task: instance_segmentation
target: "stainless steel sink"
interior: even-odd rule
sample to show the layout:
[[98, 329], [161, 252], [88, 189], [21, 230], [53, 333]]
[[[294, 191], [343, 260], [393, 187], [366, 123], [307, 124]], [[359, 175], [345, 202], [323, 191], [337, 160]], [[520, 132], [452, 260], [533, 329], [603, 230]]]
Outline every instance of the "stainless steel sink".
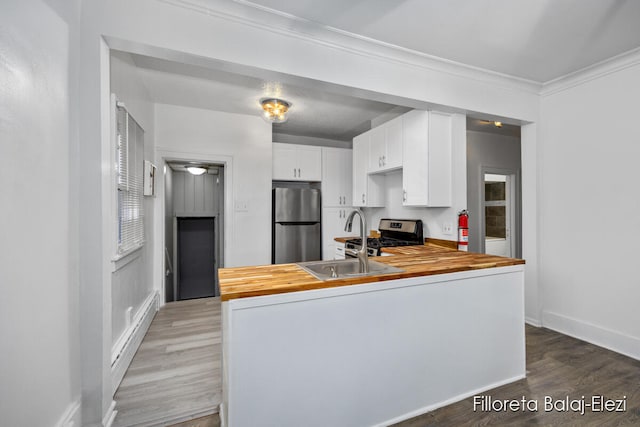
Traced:
[[369, 259], [369, 273], [361, 273], [358, 259], [347, 259], [342, 260], [317, 261], [297, 263], [297, 265], [320, 280], [333, 280], [365, 276], [378, 275], [403, 272], [404, 270], [378, 262]]

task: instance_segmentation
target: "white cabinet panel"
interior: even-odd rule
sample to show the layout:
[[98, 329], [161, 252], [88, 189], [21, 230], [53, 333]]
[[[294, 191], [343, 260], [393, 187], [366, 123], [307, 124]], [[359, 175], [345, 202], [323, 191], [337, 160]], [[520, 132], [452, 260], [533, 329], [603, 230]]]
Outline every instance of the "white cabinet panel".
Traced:
[[402, 115], [371, 130], [370, 148], [368, 166], [368, 173], [376, 173], [389, 171], [402, 167], [402, 154], [403, 126]]
[[299, 146], [297, 150], [298, 174], [298, 178], [305, 181], [321, 181], [322, 177], [322, 161], [321, 148], [312, 146]]
[[297, 163], [296, 159], [297, 155], [297, 151], [295, 146], [291, 144], [283, 144], [273, 143], [273, 180], [292, 180], [297, 178]]
[[386, 154], [386, 144], [385, 140], [386, 138], [384, 126], [379, 126], [370, 130], [370, 143], [368, 168], [367, 172], [376, 172], [384, 170], [384, 158]]
[[364, 207], [379, 207], [384, 206], [385, 177], [381, 174], [370, 174], [368, 170], [370, 155], [370, 146], [372, 139], [373, 131], [368, 131], [354, 138], [353, 143], [353, 192], [352, 196], [353, 202], [353, 206]]
[[352, 150], [348, 149], [322, 147], [322, 199], [324, 207], [331, 207], [352, 206], [352, 181], [353, 177], [352, 168]]
[[323, 208], [322, 217], [322, 234], [323, 246], [322, 255], [323, 259], [328, 260], [334, 259], [336, 249], [336, 243], [334, 239], [337, 237], [358, 236], [360, 231], [359, 222], [355, 221], [353, 223], [352, 231], [347, 233], [344, 229], [347, 217], [354, 208], [350, 207], [337, 207]]
[[303, 181], [320, 181], [322, 177], [322, 159], [320, 147], [291, 144], [273, 143], [273, 180]]
[[413, 110], [402, 116], [404, 132], [403, 139], [403, 206], [419, 206], [444, 207], [451, 206], [452, 176], [452, 168], [451, 115], [442, 113]]
[[393, 169], [397, 169], [403, 166], [403, 122], [402, 115], [386, 123], [385, 129], [386, 151], [383, 160], [384, 169], [388, 170]]
[[368, 177], [367, 172], [367, 167], [369, 159], [369, 143], [371, 138], [371, 132], [369, 131], [358, 136], [353, 139], [353, 188], [352, 197], [354, 206], [361, 207], [366, 206], [367, 181]]

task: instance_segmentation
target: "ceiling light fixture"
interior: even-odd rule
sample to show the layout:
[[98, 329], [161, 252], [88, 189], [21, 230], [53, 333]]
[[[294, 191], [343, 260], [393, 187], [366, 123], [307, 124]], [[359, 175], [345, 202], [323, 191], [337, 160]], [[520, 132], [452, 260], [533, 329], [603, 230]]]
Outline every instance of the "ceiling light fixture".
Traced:
[[259, 101], [263, 109], [263, 117], [266, 121], [274, 123], [282, 123], [286, 122], [288, 117], [287, 114], [289, 110], [292, 105], [290, 102], [280, 99], [276, 98], [264, 98]]
[[205, 166], [193, 165], [187, 165], [185, 167], [189, 173], [196, 176], [204, 174], [208, 170]]
[[500, 128], [502, 128], [502, 122], [498, 121], [494, 121], [494, 123], [495, 127]]

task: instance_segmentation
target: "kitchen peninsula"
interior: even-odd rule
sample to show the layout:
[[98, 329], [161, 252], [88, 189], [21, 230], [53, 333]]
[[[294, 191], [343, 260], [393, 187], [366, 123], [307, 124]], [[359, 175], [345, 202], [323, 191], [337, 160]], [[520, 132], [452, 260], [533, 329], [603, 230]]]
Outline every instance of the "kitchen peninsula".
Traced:
[[386, 248], [394, 256], [377, 257], [376, 261], [397, 267], [403, 272], [320, 281], [295, 264], [273, 265], [220, 269], [220, 282], [223, 316], [223, 400], [221, 414], [224, 425], [235, 427], [259, 425], [299, 426], [355, 426], [388, 425], [524, 377], [525, 361], [523, 290], [524, 260], [462, 252], [428, 244], [422, 246]]

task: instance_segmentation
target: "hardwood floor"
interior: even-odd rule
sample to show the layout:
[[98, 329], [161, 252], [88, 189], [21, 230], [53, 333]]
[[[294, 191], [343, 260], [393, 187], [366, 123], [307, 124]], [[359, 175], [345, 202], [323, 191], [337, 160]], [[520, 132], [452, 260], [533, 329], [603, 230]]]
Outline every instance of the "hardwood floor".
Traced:
[[[395, 427], [460, 426], [507, 425], [511, 426], [530, 425], [559, 426], [640, 426], [640, 362], [619, 354], [547, 329], [526, 326], [527, 356], [527, 378], [480, 394], [490, 396], [494, 401], [507, 399], [518, 400], [538, 400], [538, 411], [482, 412], [479, 406], [474, 412], [474, 398], [469, 398], [395, 425]], [[626, 395], [626, 412], [591, 412], [587, 407], [584, 415], [569, 411], [562, 412], [556, 410], [545, 412], [544, 403], [545, 396], [549, 396], [556, 401], [568, 397], [572, 400], [580, 400], [583, 395], [589, 404], [592, 396], [602, 396], [606, 399], [622, 399]], [[217, 427], [221, 424], [217, 413], [188, 423], [179, 424], [179, 427]]]
[[[177, 302], [167, 304], [157, 313], [115, 396], [117, 413], [114, 425], [118, 427], [167, 425], [216, 413], [222, 397], [221, 382], [221, 307], [219, 298], [204, 298]], [[216, 426], [203, 423], [202, 427]]]
[[[640, 362], [622, 355], [544, 328], [536, 328], [526, 325], [527, 357], [527, 378], [486, 392], [480, 395], [489, 396], [495, 401], [508, 399], [515, 400], [534, 400], [538, 402], [538, 411], [523, 411], [483, 412], [479, 406], [474, 410], [474, 398], [469, 398], [395, 425], [399, 427], [502, 425], [588, 426], [640, 425]], [[545, 395], [556, 401], [561, 399], [580, 400], [584, 397], [586, 402], [591, 403], [592, 396], [602, 396], [606, 399], [621, 399], [626, 395], [626, 412], [592, 412], [587, 406], [584, 416], [566, 406], [568, 411], [553, 410], [545, 412]]]

